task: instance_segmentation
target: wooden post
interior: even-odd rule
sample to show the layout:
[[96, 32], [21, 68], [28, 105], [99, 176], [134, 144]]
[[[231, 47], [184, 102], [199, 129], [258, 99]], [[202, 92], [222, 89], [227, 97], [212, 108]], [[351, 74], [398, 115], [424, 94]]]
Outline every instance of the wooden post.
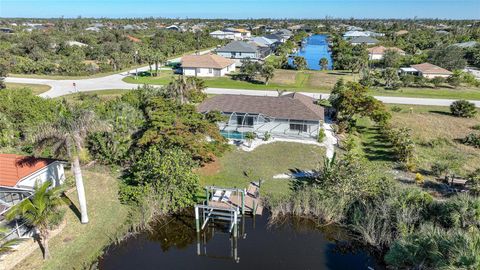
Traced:
[[196, 227], [196, 232], [200, 232], [200, 227], [199, 214], [199, 210], [197, 206], [195, 206], [195, 211]]
[[241, 212], [242, 210], [242, 217], [245, 213], [245, 199], [246, 189], [243, 189], [242, 196], [242, 203], [241, 208], [242, 206]]

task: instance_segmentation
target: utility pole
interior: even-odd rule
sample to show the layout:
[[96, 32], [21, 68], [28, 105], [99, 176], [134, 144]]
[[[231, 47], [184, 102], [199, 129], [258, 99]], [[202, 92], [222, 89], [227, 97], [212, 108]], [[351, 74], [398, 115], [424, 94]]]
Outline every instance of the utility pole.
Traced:
[[138, 62], [137, 64], [138, 60], [138, 50], [136, 50], [134, 56], [134, 60], [136, 68], [135, 69], [135, 80], [139, 79], [138, 78]]

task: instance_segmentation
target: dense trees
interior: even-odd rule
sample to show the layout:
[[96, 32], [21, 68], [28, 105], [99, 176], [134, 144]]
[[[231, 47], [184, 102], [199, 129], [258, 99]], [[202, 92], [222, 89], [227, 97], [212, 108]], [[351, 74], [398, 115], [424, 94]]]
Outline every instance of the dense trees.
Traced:
[[449, 70], [463, 69], [466, 65], [466, 61], [464, 57], [465, 53], [461, 48], [454, 46], [447, 46], [445, 47], [439, 47], [434, 49], [430, 51], [429, 56], [429, 61], [433, 64], [437, 65], [446, 69]]
[[368, 52], [365, 45], [357, 45], [355, 46], [344, 40], [339, 36], [334, 38], [334, 45], [332, 49], [333, 63], [335, 69], [344, 70], [349, 70], [353, 72], [357, 72], [363, 69], [367, 66], [368, 60]]

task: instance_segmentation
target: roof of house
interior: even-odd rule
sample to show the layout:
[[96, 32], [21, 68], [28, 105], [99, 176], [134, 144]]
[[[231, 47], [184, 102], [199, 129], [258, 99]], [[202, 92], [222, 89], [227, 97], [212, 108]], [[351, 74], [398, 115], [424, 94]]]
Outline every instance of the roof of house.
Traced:
[[0, 186], [14, 187], [19, 182], [26, 177], [46, 167], [55, 161], [51, 159], [39, 158], [18, 155], [12, 154], [0, 154]]
[[225, 58], [221, 56], [213, 54], [208, 54], [204, 55], [190, 55], [184, 56], [181, 60], [182, 67], [197, 68], [218, 68], [222, 69], [235, 63], [235, 61], [230, 59]]
[[235, 52], [256, 53], [257, 51], [257, 49], [253, 46], [245, 42], [241, 41], [234, 41], [216, 50], [219, 52]]
[[197, 107], [197, 111], [204, 112], [215, 111], [260, 114], [270, 117], [284, 119], [320, 121], [324, 119], [324, 108], [315, 104], [313, 98], [297, 93], [290, 93], [292, 94], [283, 95], [279, 97], [263, 96], [237, 95], [218, 95], [206, 100]]
[[411, 67], [423, 73], [424, 74], [442, 74], [449, 75], [454, 74], [448, 70], [445, 69], [435, 65], [428, 63], [421, 63], [423, 64], [411, 65]]
[[355, 37], [350, 40], [349, 42], [353, 44], [359, 44], [363, 43], [370, 44], [375, 44], [379, 42], [377, 39], [366, 36], [358, 36], [360, 37]]
[[127, 35], [127, 39], [128, 39], [133, 42], [135, 43], [139, 43], [142, 41], [138, 38], [134, 37], [130, 35]]
[[211, 32], [210, 35], [230, 35], [231, 33], [218, 30], [217, 31]]
[[469, 42], [456, 43], [451, 45], [453, 46], [461, 48], [470, 48], [474, 47], [478, 44], [479, 44], [478, 42], [474, 41], [467, 41]]
[[354, 31], [349, 31], [345, 32], [343, 36], [346, 37], [358, 37], [363, 36], [365, 37], [369, 35], [367, 33], [363, 31], [359, 31], [353, 30]]
[[266, 45], [270, 45], [274, 43], [275, 43], [275, 41], [262, 36], [260, 37], [256, 37], [252, 38], [252, 41], [257, 43]]
[[282, 36], [275, 34], [266, 34], [264, 37], [271, 40], [277, 41], [281, 41], [283, 38]]
[[377, 47], [372, 47], [367, 49], [370, 54], [382, 54], [382, 55], [388, 50], [397, 51], [395, 52], [401, 53], [405, 53], [404, 51], [398, 48], [394, 47], [389, 47], [379, 46], [375, 46]]

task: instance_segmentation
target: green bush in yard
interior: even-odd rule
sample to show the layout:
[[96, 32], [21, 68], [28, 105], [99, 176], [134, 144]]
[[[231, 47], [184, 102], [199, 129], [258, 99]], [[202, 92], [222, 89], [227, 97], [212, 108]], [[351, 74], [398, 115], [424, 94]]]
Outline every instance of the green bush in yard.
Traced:
[[466, 145], [472, 146], [476, 148], [480, 148], [480, 134], [474, 133], [470, 133], [462, 140], [462, 144], [463, 143]]
[[450, 105], [450, 110], [453, 115], [459, 117], [463, 117], [470, 118], [475, 116], [477, 112], [477, 110], [474, 104], [468, 101], [464, 100], [457, 100]]
[[320, 128], [317, 139], [318, 142], [321, 143], [323, 142], [326, 136], [325, 131], [323, 128]]

